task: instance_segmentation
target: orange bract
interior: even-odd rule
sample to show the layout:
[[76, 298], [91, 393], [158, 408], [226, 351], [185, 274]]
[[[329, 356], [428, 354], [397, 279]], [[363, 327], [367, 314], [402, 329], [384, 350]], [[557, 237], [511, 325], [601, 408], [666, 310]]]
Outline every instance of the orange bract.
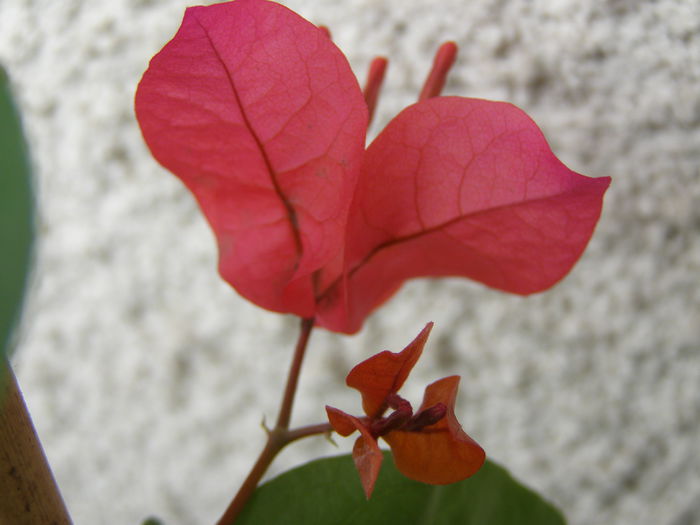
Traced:
[[[353, 456], [367, 499], [371, 494], [383, 459], [376, 440], [382, 436], [391, 448], [397, 468], [407, 477], [430, 484], [447, 484], [462, 480], [476, 473], [486, 459], [483, 449], [463, 431], [454, 414], [454, 409], [459, 381], [459, 376], [449, 376], [427, 386], [422, 405], [415, 414], [408, 402], [396, 394], [420, 356], [432, 326], [430, 322], [401, 353], [381, 352], [354, 367], [347, 378], [347, 384], [361, 392], [363, 399], [363, 407], [368, 417], [360, 419], [332, 407], [326, 407], [330, 423], [340, 435], [347, 436], [357, 430], [361, 433], [353, 448]], [[382, 416], [389, 407], [395, 410], [386, 417]]]
[[346, 380], [347, 385], [360, 391], [363, 401], [363, 408], [366, 414], [371, 417], [381, 416], [387, 408], [386, 398], [391, 393], [396, 393], [402, 386], [421, 354], [434, 323], [428, 323], [415, 339], [399, 353], [384, 351], [356, 365], [349, 373]]
[[454, 414], [454, 406], [460, 377], [450, 376], [434, 382], [426, 388], [423, 404], [419, 411], [441, 402], [447, 406], [447, 412], [444, 418], [432, 425], [424, 427], [421, 431], [415, 432], [396, 430], [384, 436], [385, 441], [390, 445], [397, 468], [407, 477], [430, 484], [447, 484], [462, 480], [476, 473], [485, 461], [485, 453], [477, 443], [463, 431]]

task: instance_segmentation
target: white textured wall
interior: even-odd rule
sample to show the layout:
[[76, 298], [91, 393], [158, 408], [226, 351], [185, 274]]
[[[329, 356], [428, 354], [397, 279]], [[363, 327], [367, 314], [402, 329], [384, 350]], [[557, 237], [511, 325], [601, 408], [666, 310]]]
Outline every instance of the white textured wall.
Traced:
[[[559, 504], [575, 524], [700, 524], [700, 3], [694, 0], [541, 0], [445, 0], [433, 4], [420, 0], [290, 0], [285, 3], [316, 23], [327, 24], [361, 76], [372, 54], [387, 54], [392, 61], [377, 120], [383, 124], [415, 96], [438, 42], [454, 38], [462, 49], [446, 93], [510, 100], [529, 112], [544, 130], [556, 153], [576, 172], [614, 177], [592, 245], [569, 277], [552, 291], [526, 299], [507, 296], [461, 280], [413, 283], [371, 319], [361, 335], [352, 339], [321, 332], [314, 335], [294, 418], [299, 424], [321, 421], [324, 403], [359, 409], [356, 395], [340, 385], [351, 364], [382, 348], [399, 349], [430, 319], [436, 322], [431, 344], [405, 391], [417, 403], [426, 382], [453, 372], [464, 376], [458, 411], [465, 427], [491, 455]], [[133, 524], [152, 512], [173, 525], [211, 523], [222, 511], [262, 443], [260, 417], [273, 418], [296, 328], [295, 320], [260, 310], [242, 300], [216, 276], [214, 242], [188, 193], [150, 158], [134, 121], [132, 103], [134, 88], [150, 57], [176, 32], [185, 0], [0, 0], [0, 59], [12, 76], [35, 160], [41, 211], [38, 263], [20, 349], [15, 358], [18, 375], [56, 475], [77, 524]], [[277, 469], [335, 450], [322, 439], [311, 439], [283, 453]], [[349, 451], [351, 440], [341, 440], [341, 451]]]

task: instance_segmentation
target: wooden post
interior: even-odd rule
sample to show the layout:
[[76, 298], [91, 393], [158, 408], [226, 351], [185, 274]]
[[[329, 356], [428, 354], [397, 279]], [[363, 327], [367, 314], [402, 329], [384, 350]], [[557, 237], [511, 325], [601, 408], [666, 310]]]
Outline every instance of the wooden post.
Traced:
[[0, 525], [68, 525], [72, 523], [54, 479], [11, 368], [5, 358], [0, 355]]

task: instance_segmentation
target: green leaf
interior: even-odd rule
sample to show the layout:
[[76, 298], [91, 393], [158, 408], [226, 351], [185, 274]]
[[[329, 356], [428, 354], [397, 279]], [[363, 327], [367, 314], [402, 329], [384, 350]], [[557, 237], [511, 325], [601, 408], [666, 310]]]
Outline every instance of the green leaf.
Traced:
[[318, 460], [292, 470], [262, 485], [255, 493], [236, 523], [244, 525], [262, 524], [351, 525], [390, 525], [394, 524], [437, 525], [459, 524], [464, 525], [564, 525], [565, 521], [561, 513], [535, 493], [512, 478], [505, 469], [490, 461], [474, 476], [461, 482], [444, 486], [433, 486], [410, 480], [395, 469], [391, 455], [387, 453], [373, 494], [370, 501], [366, 501], [350, 455]]
[[0, 66], [0, 255], [0, 325], [0, 361], [9, 349], [12, 330], [19, 316], [21, 309], [23, 294], [30, 264], [33, 229], [33, 204], [29, 160], [18, 113], [12, 99], [5, 70]]
[[141, 524], [144, 525], [163, 525], [163, 522], [161, 521], [157, 518], [153, 517], [149, 517]]

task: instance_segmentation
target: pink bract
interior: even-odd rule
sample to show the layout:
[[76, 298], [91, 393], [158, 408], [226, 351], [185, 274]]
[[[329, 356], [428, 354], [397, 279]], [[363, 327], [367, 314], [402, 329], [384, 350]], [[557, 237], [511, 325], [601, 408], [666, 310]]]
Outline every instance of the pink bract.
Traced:
[[220, 275], [246, 298], [267, 309], [315, 319], [317, 324], [334, 331], [352, 333], [360, 329], [365, 318], [395, 293], [405, 280], [416, 277], [464, 276], [504, 291], [525, 295], [547, 289], [564, 277], [581, 255], [598, 220], [609, 178], [589, 178], [571, 171], [555, 157], [533, 120], [511, 104], [458, 97], [434, 97], [404, 109], [365, 150], [368, 111], [363, 94], [344, 56], [323, 31], [281, 5], [261, 0], [238, 1], [187, 9], [180, 31], [152, 60], [139, 85], [134, 106], [145, 140], [156, 159], [183, 181], [196, 198], [217, 237]]

